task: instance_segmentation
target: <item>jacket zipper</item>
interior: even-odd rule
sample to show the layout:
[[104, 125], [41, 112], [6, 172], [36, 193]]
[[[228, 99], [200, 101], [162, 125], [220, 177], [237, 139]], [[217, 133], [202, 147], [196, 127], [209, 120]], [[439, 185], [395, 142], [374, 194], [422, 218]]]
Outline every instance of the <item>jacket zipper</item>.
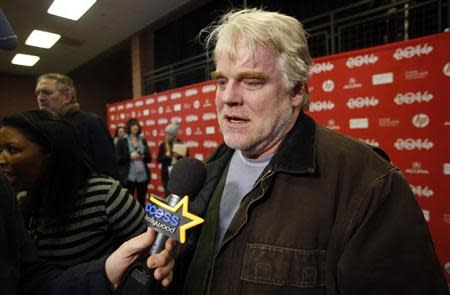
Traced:
[[[212, 262], [211, 268], [211, 272], [209, 276], [207, 287], [206, 291], [207, 290], [206, 294], [210, 295], [210, 288], [214, 271], [215, 262], [218, 255], [224, 244], [228, 243], [230, 240], [236, 236], [247, 222], [248, 220], [248, 209], [249, 207], [263, 196], [264, 196], [265, 192], [264, 188], [262, 186], [262, 194], [257, 197], [252, 201], [249, 204], [246, 209], [246, 217], [244, 221], [235, 233], [235, 234], [229, 237], [224, 242], [219, 245], [219, 247], [214, 255], [213, 264]], [[273, 175], [272, 169], [269, 169], [255, 184], [252, 188], [249, 193], [252, 191], [265, 180], [269, 178], [269, 177]]]

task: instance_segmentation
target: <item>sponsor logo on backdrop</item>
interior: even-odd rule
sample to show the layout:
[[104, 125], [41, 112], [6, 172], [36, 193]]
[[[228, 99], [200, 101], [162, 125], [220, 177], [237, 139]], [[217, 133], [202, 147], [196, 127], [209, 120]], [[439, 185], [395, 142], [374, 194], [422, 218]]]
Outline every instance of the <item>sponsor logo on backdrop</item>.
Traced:
[[157, 167], [156, 166], [155, 164], [151, 162], [149, 165], [149, 168], [153, 169]]
[[185, 141], [186, 146], [190, 148], [195, 148], [199, 147], [199, 143], [197, 141], [191, 140], [186, 142]]
[[153, 98], [149, 98], [145, 100], [145, 104], [148, 105], [155, 103], [155, 99]]
[[178, 123], [176, 122], [181, 123], [182, 121], [182, 117], [180, 116], [175, 116], [173, 117], [169, 120], [173, 123]]
[[185, 117], [185, 121], [188, 122], [193, 122], [198, 121], [198, 116], [196, 115], [188, 115]]
[[400, 151], [407, 150], [405, 151], [418, 150], [429, 150], [433, 148], [434, 144], [431, 140], [427, 139], [417, 139], [409, 138], [401, 139], [403, 138], [398, 138], [394, 144], [395, 148]]
[[370, 107], [374, 107], [378, 105], [379, 101], [378, 99], [372, 96], [373, 97], [363, 97], [351, 98], [347, 101], [347, 105], [349, 109], [353, 109], [357, 108], [357, 109]]
[[207, 113], [203, 114], [202, 118], [203, 120], [204, 121], [215, 120], [217, 117], [216, 113], [208, 112], [210, 113]]
[[334, 82], [331, 80], [326, 80], [322, 83], [322, 87], [323, 91], [328, 92], [334, 91], [333, 90], [335, 86]]
[[353, 118], [349, 120], [349, 128], [352, 129], [366, 129], [369, 127], [369, 123], [368, 118]]
[[214, 126], [209, 126], [205, 128], [205, 134], [212, 135], [210, 134], [214, 134], [216, 133], [215, 128]]
[[165, 110], [165, 113], [169, 113], [173, 111], [172, 110], [170, 106], [167, 106]]
[[384, 73], [381, 73], [372, 75], [372, 85], [380, 85], [389, 84], [393, 83], [394, 79], [394, 76], [392, 72], [388, 72]]
[[139, 107], [144, 105], [144, 102], [141, 100], [135, 102], [135, 107]]
[[421, 113], [413, 116], [412, 120], [412, 124], [417, 128], [423, 128], [429, 125], [430, 121], [430, 119], [428, 115]]
[[430, 102], [433, 98], [433, 94], [427, 91], [423, 92], [409, 92], [404, 94], [402, 93], [398, 93], [394, 99], [394, 101], [397, 105], [408, 104], [419, 103], [426, 102]]
[[171, 94], [170, 97], [171, 100], [175, 100], [180, 98], [182, 97], [182, 93], [180, 92], [175, 92]]
[[200, 107], [200, 101], [199, 100], [195, 100], [193, 104], [194, 109], [199, 109]]
[[157, 188], [157, 191], [161, 193], [164, 193], [164, 187], [161, 185], [160, 184]]
[[362, 55], [348, 58], [346, 62], [346, 66], [349, 68], [359, 67], [367, 65], [374, 64], [378, 61], [378, 56], [374, 54], [369, 54], [371, 55], [365, 54], [367, 55]]
[[207, 93], [212, 92], [216, 90], [216, 85], [205, 85], [207, 86], [203, 86], [202, 89], [202, 93]]
[[133, 103], [130, 102], [126, 104], [126, 109], [134, 108], [133, 107]]
[[116, 111], [116, 107], [114, 106], [113, 106], [109, 108], [109, 111], [112, 112]]
[[110, 124], [110, 129], [114, 129], [118, 126], [116, 124]]
[[426, 78], [427, 77], [429, 73], [428, 71], [424, 71], [420, 72], [419, 70], [412, 70], [410, 71], [406, 71], [404, 74], [405, 80], [420, 79]]
[[203, 105], [204, 108], [211, 107], [212, 105], [210, 101], [208, 100], [210, 99], [206, 99]]
[[191, 127], [187, 127], [185, 130], [186, 135], [189, 136], [192, 134], [192, 130]]
[[153, 129], [152, 132], [152, 136], [154, 136], [154, 137], [158, 136], [158, 130], [157, 129]]
[[405, 48], [397, 48], [394, 53], [393, 56], [396, 60], [408, 59], [417, 56], [427, 55], [433, 51], [433, 47], [427, 43], [423, 44], [419, 44], [414, 46], [409, 46]]
[[155, 188], [156, 187], [152, 184], [149, 184], [148, 187], [149, 190], [154, 190]]
[[444, 214], [443, 217], [443, 221], [448, 224], [450, 224], [450, 214]]
[[405, 173], [408, 174], [421, 174], [428, 175], [429, 173], [429, 171], [428, 170], [423, 168], [422, 165], [422, 163], [418, 161], [415, 161], [411, 163], [411, 168], [409, 168], [405, 169]]
[[199, 160], [202, 161], [204, 160], [204, 155], [202, 154], [195, 154], [194, 157]]
[[189, 89], [185, 91], [185, 96], [192, 96], [198, 94], [198, 90], [196, 89]]
[[181, 104], [176, 104], [173, 106], [173, 110], [176, 111], [181, 111]]
[[158, 112], [159, 114], [163, 114], [164, 112], [164, 107], [163, 106], [159, 106], [158, 108]]
[[418, 197], [422, 197], [429, 198], [433, 196], [434, 195], [434, 191], [427, 186], [423, 186], [419, 185], [415, 186], [416, 185], [410, 185], [414, 195]]
[[340, 126], [336, 124], [335, 120], [331, 119], [329, 120], [328, 121], [326, 127], [332, 130], [340, 130], [341, 128]]
[[146, 109], [142, 111], [142, 113], [144, 116], [148, 116], [150, 113], [149, 109]]
[[195, 132], [194, 130], [194, 135], [203, 135], [203, 133], [201, 129], [199, 128], [201, 127], [196, 127]]
[[110, 117], [110, 118], [112, 121], [115, 120], [115, 116], [113, 113]]
[[136, 117], [136, 112], [134, 111], [131, 112], [131, 117], [134, 118]]
[[120, 115], [120, 119], [125, 119], [126, 116], [125, 113], [121, 113]]
[[380, 145], [378, 141], [374, 139], [364, 139], [360, 138], [360, 140], [370, 145], [374, 146], [379, 147], [379, 145]]
[[155, 120], [150, 119], [146, 121], [146, 126], [152, 126], [156, 124]]
[[159, 103], [167, 101], [168, 99], [167, 95], [162, 95], [157, 97], [157, 102], [159, 102]]
[[312, 67], [311, 72], [313, 74], [318, 74], [322, 72], [328, 72], [333, 70], [334, 69], [334, 65], [332, 63], [328, 62], [324, 62], [322, 63], [317, 63]]
[[191, 108], [191, 104], [187, 103], [184, 103], [183, 105], [183, 109], [190, 109]]
[[319, 101], [311, 102], [309, 109], [310, 112], [323, 111], [331, 110], [334, 109], [335, 105], [332, 101], [328, 100], [329, 101]]
[[449, 78], [450, 76], [450, 63], [448, 63], [444, 65], [443, 70], [444, 75], [448, 76]]
[[215, 141], [209, 140], [205, 140], [203, 143], [203, 147], [206, 148], [216, 148], [218, 145], [219, 144]]
[[450, 126], [450, 121], [445, 121], [443, 125], [443, 126], [447, 127]]
[[151, 109], [150, 112], [152, 114], [156, 114], [157, 112], [157, 110], [155, 109]]
[[158, 178], [156, 173], [152, 173], [151, 175], [151, 179], [153, 180], [157, 180]]
[[428, 223], [430, 219], [430, 212], [429, 210], [425, 210], [423, 209], [422, 211], [424, 218]]
[[350, 89], [361, 88], [362, 86], [362, 84], [358, 82], [356, 78], [354, 77], [350, 77], [348, 81], [343, 87], [343, 89]]
[[118, 105], [117, 107], [117, 111], [118, 109], [119, 111], [124, 109], [124, 105]]
[[444, 175], [450, 175], [450, 163], [444, 163], [443, 166], [443, 171]]

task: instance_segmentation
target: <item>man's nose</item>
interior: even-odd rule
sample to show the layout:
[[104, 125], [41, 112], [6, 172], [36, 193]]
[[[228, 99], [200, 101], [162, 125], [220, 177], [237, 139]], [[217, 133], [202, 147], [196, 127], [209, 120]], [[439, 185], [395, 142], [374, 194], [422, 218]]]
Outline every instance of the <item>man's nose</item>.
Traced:
[[220, 91], [219, 96], [223, 103], [229, 106], [239, 105], [242, 104], [242, 97], [241, 90], [239, 86], [239, 83], [231, 81], [229, 81], [223, 91]]

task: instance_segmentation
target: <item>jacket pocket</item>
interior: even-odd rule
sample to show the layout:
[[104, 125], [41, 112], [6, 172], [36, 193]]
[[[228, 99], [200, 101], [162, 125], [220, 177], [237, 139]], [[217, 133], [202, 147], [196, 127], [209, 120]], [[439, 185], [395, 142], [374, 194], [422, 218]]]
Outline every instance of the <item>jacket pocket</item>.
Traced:
[[314, 287], [325, 286], [326, 274], [325, 264], [326, 262], [326, 252], [323, 250], [303, 250], [260, 244], [248, 244], [246, 248], [241, 276], [242, 280], [256, 283], [282, 286], [305, 287]]

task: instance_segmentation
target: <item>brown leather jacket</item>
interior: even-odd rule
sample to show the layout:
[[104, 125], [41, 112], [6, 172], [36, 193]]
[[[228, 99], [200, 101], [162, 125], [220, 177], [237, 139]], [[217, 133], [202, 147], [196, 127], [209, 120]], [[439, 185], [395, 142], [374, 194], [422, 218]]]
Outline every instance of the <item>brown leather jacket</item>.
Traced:
[[[243, 200], [229, 227], [217, 252], [213, 250], [206, 264], [194, 263], [196, 255], [204, 255], [197, 250], [190, 265], [190, 255], [185, 253], [187, 260], [176, 260], [180, 265], [174, 285], [188, 268], [183, 294], [212, 294], [216, 295], [251, 294], [346, 294], [449, 294], [426, 223], [408, 184], [398, 169], [383, 159], [366, 144], [319, 126], [303, 112], [254, 187]], [[200, 192], [192, 207], [196, 213], [204, 212], [233, 151], [222, 144], [207, 163], [208, 175], [204, 189]], [[197, 243], [214, 247], [214, 242], [204, 238], [202, 233]], [[210, 229], [218, 228], [213, 224]], [[203, 231], [208, 228], [206, 222]]]

